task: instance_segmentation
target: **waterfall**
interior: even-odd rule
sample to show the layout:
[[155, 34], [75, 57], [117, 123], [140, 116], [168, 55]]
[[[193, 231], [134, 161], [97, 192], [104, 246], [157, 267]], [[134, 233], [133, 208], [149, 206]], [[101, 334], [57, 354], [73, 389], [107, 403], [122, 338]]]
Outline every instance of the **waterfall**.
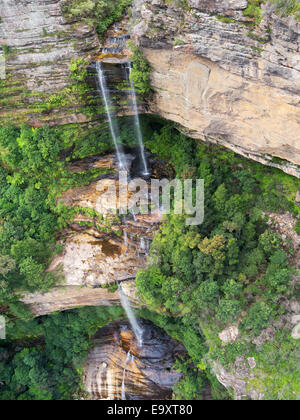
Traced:
[[142, 174], [147, 177], [150, 173], [147, 163], [144, 146], [142, 133], [140, 123], [138, 108], [137, 103], [137, 97], [135, 88], [134, 84], [132, 80], [130, 80], [130, 74], [132, 70], [132, 67], [130, 62], [128, 65], [129, 75], [129, 79], [131, 87], [131, 91], [133, 108], [135, 125], [135, 128], [138, 141], [141, 159], [142, 162], [143, 172]]
[[111, 101], [109, 91], [107, 87], [105, 76], [104, 72], [102, 68], [101, 62], [96, 62], [96, 67], [98, 79], [98, 84], [101, 91], [105, 106], [108, 118], [110, 129], [111, 134], [116, 150], [119, 168], [121, 170], [127, 170], [127, 163], [124, 155], [122, 146], [118, 142], [117, 129], [111, 111]]
[[125, 383], [126, 373], [126, 369], [127, 365], [130, 361], [132, 359], [130, 349], [127, 354], [126, 360], [125, 363], [123, 373], [122, 385], [121, 390], [121, 394], [122, 400], [126, 400]]
[[127, 231], [124, 231], [124, 246], [127, 247], [128, 247], [128, 236]]
[[118, 287], [121, 303], [127, 315], [129, 321], [131, 325], [133, 331], [136, 337], [138, 344], [139, 348], [143, 346], [143, 332], [140, 326], [139, 325], [134, 313], [130, 305], [129, 299], [128, 298], [124, 292], [123, 292], [121, 284], [118, 284]]

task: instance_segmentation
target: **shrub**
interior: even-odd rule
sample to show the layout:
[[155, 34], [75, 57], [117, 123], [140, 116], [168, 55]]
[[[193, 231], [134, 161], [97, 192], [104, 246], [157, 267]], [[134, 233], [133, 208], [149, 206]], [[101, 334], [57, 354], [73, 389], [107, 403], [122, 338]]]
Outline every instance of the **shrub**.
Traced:
[[132, 62], [132, 69], [130, 77], [139, 93], [143, 95], [149, 94], [151, 91], [150, 78], [151, 68], [148, 62], [143, 55], [140, 49], [132, 43], [129, 44], [132, 53], [133, 51]]

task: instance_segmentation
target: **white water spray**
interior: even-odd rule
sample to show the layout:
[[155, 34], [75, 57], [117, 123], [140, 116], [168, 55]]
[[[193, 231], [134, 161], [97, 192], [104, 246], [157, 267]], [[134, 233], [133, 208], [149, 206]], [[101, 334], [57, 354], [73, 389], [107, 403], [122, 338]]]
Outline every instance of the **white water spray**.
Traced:
[[132, 360], [132, 357], [129, 349], [129, 353], [128, 351], [124, 367], [123, 374], [122, 385], [121, 390], [121, 394], [122, 400], [126, 400], [125, 384], [126, 372], [126, 368], [128, 363]]
[[132, 68], [131, 63], [128, 64], [129, 74], [129, 79], [131, 87], [132, 100], [133, 106], [134, 115], [135, 127], [138, 141], [139, 145], [141, 158], [143, 167], [143, 175], [146, 176], [150, 175], [150, 172], [147, 163], [144, 146], [142, 133], [140, 123], [138, 108], [137, 103], [137, 99], [136, 92], [134, 84], [132, 80], [130, 80], [130, 74], [132, 70]]
[[123, 291], [121, 286], [119, 283], [118, 287], [121, 303], [126, 313], [130, 323], [133, 331], [136, 337], [138, 344], [139, 348], [143, 346], [143, 331], [139, 325], [134, 313], [130, 305], [129, 299]]
[[127, 247], [128, 247], [128, 236], [127, 231], [124, 231], [124, 246]]
[[99, 87], [101, 91], [105, 106], [108, 118], [111, 133], [115, 147], [118, 161], [119, 169], [122, 170], [127, 170], [127, 163], [123, 152], [122, 147], [118, 142], [116, 128], [111, 111], [111, 101], [109, 91], [107, 87], [105, 76], [104, 72], [102, 68], [101, 62], [96, 62], [96, 67]]

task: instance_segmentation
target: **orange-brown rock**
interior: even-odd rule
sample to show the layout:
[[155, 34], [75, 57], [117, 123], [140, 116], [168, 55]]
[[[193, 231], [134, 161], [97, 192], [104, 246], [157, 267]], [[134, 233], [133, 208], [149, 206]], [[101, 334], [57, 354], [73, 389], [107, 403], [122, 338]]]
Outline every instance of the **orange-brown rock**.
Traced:
[[93, 341], [93, 347], [90, 351], [85, 365], [84, 380], [84, 387], [90, 399], [101, 400], [120, 400], [125, 399], [144, 400], [159, 400], [170, 399], [172, 395], [172, 388], [180, 378], [182, 374], [172, 370], [176, 357], [185, 353], [184, 347], [175, 340], [169, 338], [162, 330], [143, 320], [138, 321], [143, 330], [143, 346], [139, 347], [127, 322], [113, 323], [99, 330]]
[[254, 25], [253, 20], [243, 14], [249, 3], [245, 0], [234, 1], [198, 0], [188, 0], [189, 10], [179, 2], [166, 2], [162, 0], [135, 0], [133, 10], [135, 26], [131, 30], [132, 37], [141, 46], [152, 69], [151, 84], [155, 93], [150, 105], [150, 111], [181, 124], [188, 136], [221, 144], [243, 155], [268, 165], [278, 167], [295, 176], [300, 177], [300, 121], [299, 98], [300, 86], [299, 25], [295, 19], [279, 17], [267, 1], [261, 8], [262, 20]]
[[[46, 293], [40, 293], [28, 294], [23, 297], [23, 302], [30, 305], [33, 313], [40, 315], [70, 309], [81, 306], [120, 305], [120, 300], [118, 292], [111, 292], [105, 288], [122, 281], [122, 288], [124, 292], [135, 305], [141, 305], [136, 296], [134, 280], [138, 271], [146, 266], [146, 259], [153, 236], [159, 225], [161, 217], [160, 213], [145, 215], [116, 217], [109, 215], [103, 220], [79, 213], [59, 241], [64, 247], [63, 253], [55, 256], [46, 271], [57, 275], [58, 282], [55, 288]], [[71, 169], [74, 173], [94, 168], [108, 169], [109, 174], [104, 176], [99, 180], [92, 182], [87, 186], [75, 188], [66, 191], [59, 200], [69, 207], [76, 206], [99, 211], [105, 202], [108, 208], [113, 197], [104, 194], [103, 184], [116, 168], [114, 155], [109, 155], [89, 158], [72, 164]], [[133, 159], [129, 155], [128, 162]], [[113, 174], [114, 179], [119, 175]]]

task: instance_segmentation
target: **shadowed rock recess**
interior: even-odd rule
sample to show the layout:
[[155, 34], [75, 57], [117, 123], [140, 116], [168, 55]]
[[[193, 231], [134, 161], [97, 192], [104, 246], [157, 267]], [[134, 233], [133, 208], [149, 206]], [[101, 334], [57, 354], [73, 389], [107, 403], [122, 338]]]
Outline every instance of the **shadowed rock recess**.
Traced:
[[84, 380], [85, 390], [91, 399], [102, 400], [120, 400], [124, 399], [133, 400], [159, 400], [170, 399], [172, 395], [172, 388], [181, 377], [180, 373], [172, 369], [177, 357], [185, 355], [185, 349], [181, 344], [171, 339], [160, 329], [145, 321], [139, 320], [140, 324], [143, 329], [143, 346], [139, 348], [127, 322], [113, 323], [99, 330], [93, 341], [93, 348], [89, 353], [85, 366]]

